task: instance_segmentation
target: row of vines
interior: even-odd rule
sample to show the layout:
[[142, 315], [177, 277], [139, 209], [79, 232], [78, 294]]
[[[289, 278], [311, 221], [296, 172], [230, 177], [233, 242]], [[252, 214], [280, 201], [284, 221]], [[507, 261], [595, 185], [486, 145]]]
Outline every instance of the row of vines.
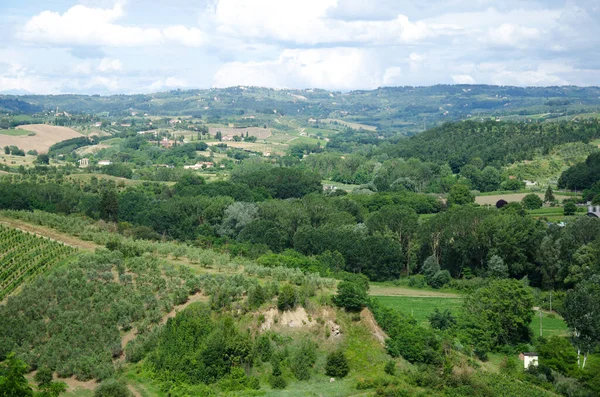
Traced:
[[0, 301], [26, 281], [42, 273], [56, 265], [75, 253], [76, 249], [54, 241], [0, 225]]

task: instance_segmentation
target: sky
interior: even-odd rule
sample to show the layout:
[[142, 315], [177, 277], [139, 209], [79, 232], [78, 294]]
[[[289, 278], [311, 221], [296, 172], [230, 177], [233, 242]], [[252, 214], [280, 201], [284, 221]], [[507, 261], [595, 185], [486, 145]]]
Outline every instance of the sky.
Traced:
[[390, 86], [449, 84], [482, 84], [532, 86], [576, 85], [583, 86], [600, 86], [600, 0], [197, 0], [0, 0], [0, 93], [35, 94], [83, 93], [99, 95], [145, 93], [178, 89], [241, 86], [261, 86], [277, 88], [319, 88], [342, 91]]

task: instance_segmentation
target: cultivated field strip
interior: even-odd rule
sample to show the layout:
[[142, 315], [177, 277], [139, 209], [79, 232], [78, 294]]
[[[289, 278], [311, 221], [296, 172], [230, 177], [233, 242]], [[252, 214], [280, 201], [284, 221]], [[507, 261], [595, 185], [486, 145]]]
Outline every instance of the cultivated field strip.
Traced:
[[33, 278], [49, 269], [75, 253], [76, 249], [58, 242], [0, 225], [0, 301], [26, 281]]

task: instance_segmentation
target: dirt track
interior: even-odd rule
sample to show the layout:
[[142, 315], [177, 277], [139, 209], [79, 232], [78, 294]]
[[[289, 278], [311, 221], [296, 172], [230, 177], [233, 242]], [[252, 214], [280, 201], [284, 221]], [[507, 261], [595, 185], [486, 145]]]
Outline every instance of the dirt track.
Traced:
[[393, 296], [416, 297], [427, 297], [450, 298], [460, 298], [460, 296], [454, 293], [444, 292], [425, 290], [414, 289], [403, 287], [385, 286], [371, 285], [369, 292], [370, 295], [375, 296]]

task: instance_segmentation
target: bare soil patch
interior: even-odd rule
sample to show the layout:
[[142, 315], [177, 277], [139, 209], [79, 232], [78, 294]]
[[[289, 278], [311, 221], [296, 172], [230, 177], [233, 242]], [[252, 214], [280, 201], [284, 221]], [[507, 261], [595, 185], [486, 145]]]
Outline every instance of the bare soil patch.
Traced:
[[0, 145], [1, 147], [14, 145], [26, 151], [31, 150], [36, 150], [39, 152], [47, 152], [50, 146], [58, 142], [68, 139], [83, 136], [83, 135], [68, 127], [54, 126], [42, 124], [19, 125], [17, 128], [31, 132], [36, 134], [33, 136], [16, 136], [0, 135]]
[[386, 333], [379, 326], [374, 318], [374, 317], [370, 310], [365, 308], [360, 312], [361, 319], [366, 326], [375, 338], [383, 345], [385, 344], [385, 341], [388, 337]]

